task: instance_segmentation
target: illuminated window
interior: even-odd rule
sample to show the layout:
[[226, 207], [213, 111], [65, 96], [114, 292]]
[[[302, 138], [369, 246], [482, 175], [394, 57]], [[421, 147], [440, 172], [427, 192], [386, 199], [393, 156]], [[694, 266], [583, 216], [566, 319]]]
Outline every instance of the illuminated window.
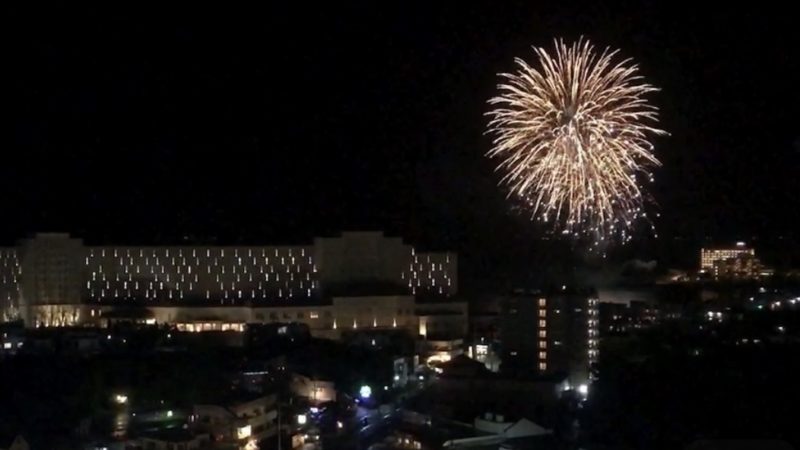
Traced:
[[546, 321], [544, 320], [539, 320], [539, 327], [546, 327]]
[[546, 338], [547, 335], [546, 330], [540, 330], [538, 334], [539, 336], [539, 338]]
[[538, 355], [540, 360], [546, 360], [547, 358], [547, 353], [543, 351], [540, 351]]
[[547, 347], [547, 342], [543, 340], [541, 341], [539, 341], [539, 348], [542, 349], [546, 349]]
[[541, 297], [538, 301], [538, 305], [541, 307], [547, 306], [546, 305], [546, 299], [542, 298]]
[[546, 317], [546, 310], [544, 309], [540, 309], [539, 312], [539, 317]]
[[539, 370], [542, 371], [546, 371], [547, 369], [547, 364], [543, 362], [540, 362], [538, 366]]

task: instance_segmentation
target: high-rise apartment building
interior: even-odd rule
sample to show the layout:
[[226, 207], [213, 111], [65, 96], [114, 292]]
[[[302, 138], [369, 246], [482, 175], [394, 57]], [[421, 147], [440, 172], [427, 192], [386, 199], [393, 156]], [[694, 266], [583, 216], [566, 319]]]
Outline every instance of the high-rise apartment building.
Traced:
[[509, 370], [533, 370], [543, 374], [550, 373], [565, 373], [573, 386], [585, 385], [590, 378], [590, 369], [598, 355], [598, 294], [592, 290], [569, 289], [565, 288], [546, 291], [530, 291], [520, 290], [502, 298], [500, 303], [501, 309], [499, 323], [503, 365]]

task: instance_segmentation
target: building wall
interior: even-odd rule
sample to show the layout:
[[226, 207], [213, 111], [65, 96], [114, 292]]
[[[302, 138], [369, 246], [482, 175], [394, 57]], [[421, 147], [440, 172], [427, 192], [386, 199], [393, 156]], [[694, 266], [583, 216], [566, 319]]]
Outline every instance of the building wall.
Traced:
[[548, 338], [547, 333], [539, 335], [538, 314], [540, 301], [546, 301], [544, 295], [533, 294], [527, 295], [514, 295], [506, 297], [501, 300], [500, 323], [500, 339], [502, 343], [504, 364], [514, 363], [526, 367], [536, 367], [538, 359], [537, 355], [539, 346], [539, 340]]
[[414, 312], [415, 299], [411, 296], [369, 296], [367, 297], [333, 297], [333, 305], [334, 317], [337, 329], [380, 328], [384, 329], [397, 328], [406, 328], [414, 336], [418, 329], [418, 320]]
[[302, 323], [308, 326], [311, 333], [316, 336], [318, 332], [332, 329], [334, 321], [333, 307], [329, 305], [319, 305], [321, 306], [275, 307], [261, 307], [252, 309], [251, 323], [278, 323], [293, 322]]
[[449, 252], [432, 253], [434, 252], [420, 253], [413, 252], [409, 261], [408, 270], [403, 272], [401, 277], [407, 284], [413, 295], [428, 294], [451, 296], [456, 294], [458, 285], [457, 272], [457, 255]]
[[39, 304], [35, 305], [28, 305], [25, 309], [28, 319], [25, 319], [26, 323], [32, 323], [34, 327], [52, 327], [75, 326], [86, 322], [89, 316], [86, 314], [89, 310], [86, 305], [76, 304]]
[[[540, 308], [539, 314], [546, 309], [548, 339], [540, 339], [539, 344], [545, 342], [546, 348], [539, 348], [540, 363], [544, 361], [550, 371], [566, 370], [569, 375], [569, 381], [574, 386], [587, 383], [590, 377], [590, 366], [596, 362], [598, 354], [599, 324], [598, 301], [596, 293], [571, 292], [547, 296], [547, 308]], [[546, 359], [542, 359], [540, 354], [546, 351]]]
[[[457, 292], [457, 256], [453, 253], [419, 253], [399, 238], [387, 237], [379, 232], [354, 232], [335, 237], [315, 239], [313, 246], [173, 246], [169, 247], [113, 246], [87, 246], [66, 234], [44, 233], [23, 241], [15, 248], [0, 249], [0, 304], [5, 321], [19, 316], [30, 326], [52, 326], [71, 325], [95, 318], [93, 312], [109, 312], [107, 306], [151, 305], [157, 323], [176, 323], [215, 318], [219, 311], [202, 307], [247, 306], [252, 310], [236, 312], [227, 309], [220, 320], [265, 323], [290, 320], [305, 323], [315, 332], [325, 332], [353, 324], [378, 328], [406, 327], [417, 332], [418, 322], [414, 314], [413, 295], [451, 296]], [[340, 297], [339, 306], [331, 309], [324, 299], [333, 297], [324, 292], [325, 286], [344, 286], [362, 283], [395, 286], [396, 295], [387, 295], [379, 289], [348, 300], [346, 294]], [[279, 311], [260, 311], [262, 307], [282, 306]]]
[[574, 386], [589, 382], [590, 366], [597, 360], [598, 344], [598, 300], [595, 292], [569, 291], [565, 290], [546, 293], [536, 292], [523, 292], [505, 297], [501, 300], [500, 327], [500, 336], [503, 348], [502, 357], [503, 363], [510, 367], [521, 369], [532, 369], [542, 373], [566, 372]]
[[290, 383], [290, 389], [294, 395], [306, 398], [310, 401], [316, 403], [322, 403], [332, 401], [336, 401], [337, 394], [334, 382], [323, 380], [316, 380], [312, 379], [307, 376], [299, 374], [293, 374]]
[[230, 406], [229, 409], [237, 418], [245, 420], [250, 429], [251, 436], [244, 437], [248, 440], [252, 438], [259, 440], [269, 435], [274, 434], [277, 430], [273, 422], [277, 416], [277, 396], [273, 394], [258, 398], [248, 402]]
[[311, 247], [133, 247], [110, 246], [88, 248], [84, 261], [86, 268], [86, 297], [91, 301], [121, 301], [127, 299], [143, 299], [157, 301], [201, 300], [222, 304], [240, 301], [265, 302], [317, 297], [319, 293], [318, 271]]
[[314, 245], [315, 255], [318, 259], [323, 270], [322, 279], [324, 283], [333, 285], [355, 283], [392, 283], [400, 285], [399, 277], [412, 252], [412, 247], [403, 243], [401, 238], [386, 237], [380, 232], [344, 232], [341, 236], [317, 238]]
[[259, 440], [276, 433], [277, 429], [274, 423], [277, 416], [277, 397], [273, 395], [267, 395], [242, 403], [223, 405], [194, 405], [193, 414], [196, 418], [195, 424], [198, 430], [211, 433], [215, 436], [222, 436], [222, 444], [237, 445], [242, 448], [252, 439]]
[[715, 262], [722, 261], [742, 255], [748, 255], [755, 256], [755, 250], [747, 247], [742, 243], [737, 243], [736, 247], [708, 248], [702, 248], [700, 255], [700, 268], [702, 271], [709, 272], [713, 271]]
[[429, 340], [425, 341], [426, 349], [425, 348], [426, 359], [426, 363], [430, 365], [435, 364], [448, 362], [449, 361], [457, 356], [464, 354], [464, 344], [463, 339], [454, 339], [452, 340]]
[[712, 272], [714, 279], [719, 280], [750, 280], [773, 275], [773, 271], [763, 265], [759, 259], [750, 253], [746, 253], [730, 258], [714, 261]]
[[449, 252], [433, 252], [419, 253], [411, 246], [403, 243], [401, 238], [385, 237], [381, 232], [347, 232], [338, 237], [315, 239], [316, 256], [322, 270], [322, 282], [328, 284], [365, 283], [380, 283], [404, 287], [413, 295], [430, 293], [448, 296], [457, 294], [457, 254]]
[[[21, 284], [20, 307], [21, 315], [26, 324], [45, 325], [73, 325], [80, 320], [81, 307], [68, 305], [81, 305], [83, 300], [81, 285], [82, 276], [80, 262], [83, 251], [82, 241], [59, 233], [42, 233], [31, 239], [23, 240], [18, 248], [21, 270], [20, 278]], [[45, 305], [52, 307], [39, 308]]]
[[20, 305], [21, 285], [20, 281], [21, 275], [21, 266], [19, 262], [17, 249], [12, 247], [0, 248], [0, 321], [11, 321], [21, 319]]
[[466, 302], [450, 302], [424, 303], [417, 303], [416, 312], [419, 322], [419, 329], [418, 334], [424, 337], [439, 338], [459, 338], [467, 336], [468, 322], [468, 306]]
[[[288, 323], [292, 322], [306, 324], [314, 337], [338, 338], [341, 332], [348, 330], [373, 329], [377, 330], [404, 329], [415, 337], [419, 329], [419, 319], [415, 314], [415, 299], [411, 296], [366, 296], [364, 297], [335, 297], [330, 305], [253, 307], [245, 306], [145, 306], [147, 312], [147, 323], [157, 325], [166, 324], [175, 325], [182, 331], [196, 332], [205, 331], [243, 331], [246, 324]], [[113, 305], [90, 306], [77, 306], [81, 308], [80, 317], [95, 320], [98, 325], [107, 325], [103, 318], [112, 314], [120, 308]], [[461, 330], [465, 327], [466, 317], [462, 317], [462, 321], [454, 327]], [[55, 307], [51, 305], [43, 305], [38, 308]]]
[[[190, 324], [213, 324], [215, 329], [220, 325], [220, 331], [224, 331], [221, 327], [222, 324], [234, 325], [240, 325], [242, 330], [245, 324], [251, 322], [252, 311], [251, 308], [241, 306], [219, 307], [191, 307], [169, 306], [154, 306], [148, 308], [152, 313], [157, 324], [173, 324], [179, 327], [186, 326]], [[238, 328], [233, 331], [242, 331]]]

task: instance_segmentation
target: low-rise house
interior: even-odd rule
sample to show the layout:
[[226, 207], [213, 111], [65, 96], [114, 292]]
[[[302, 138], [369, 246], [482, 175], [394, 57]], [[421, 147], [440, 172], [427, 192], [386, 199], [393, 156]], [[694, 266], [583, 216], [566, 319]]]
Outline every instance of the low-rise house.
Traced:
[[14, 436], [0, 436], [0, 450], [29, 450], [29, 445], [22, 435], [18, 434]]
[[208, 434], [196, 434], [183, 429], [169, 429], [144, 434], [139, 439], [141, 450], [197, 450], [210, 448], [210, 440]]
[[276, 395], [255, 395], [243, 393], [229, 398], [216, 404], [200, 404], [194, 406], [192, 419], [196, 429], [209, 433], [214, 443], [228, 443], [240, 449], [245, 449], [253, 443], [274, 435], [277, 431], [276, 421], [278, 404]]

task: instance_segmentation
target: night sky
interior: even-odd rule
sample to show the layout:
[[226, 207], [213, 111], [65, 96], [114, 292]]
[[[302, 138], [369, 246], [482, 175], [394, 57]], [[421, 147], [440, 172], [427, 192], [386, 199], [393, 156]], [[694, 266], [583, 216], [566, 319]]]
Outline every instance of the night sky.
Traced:
[[694, 242], [706, 236], [717, 240], [790, 236], [797, 231], [800, 157], [800, 34], [795, 14], [778, 6], [736, 10], [731, 4], [718, 11], [680, 8], [672, 2], [641, 2], [636, 6], [615, 7], [600, 3], [488, 2], [444, 2], [435, 6], [339, 5], [325, 8], [315, 4], [247, 10], [125, 10], [77, 9], [71, 4], [58, 7], [6, 11], [10, 52], [5, 57], [4, 105], [11, 122], [3, 136], [4, 160], [0, 167], [0, 186], [4, 192], [0, 238], [8, 243], [33, 231], [68, 231], [91, 242], [152, 243], [177, 241], [270, 243], [299, 241], [344, 229], [384, 229], [427, 247], [453, 248], [467, 255], [476, 273], [507, 259], [521, 261], [534, 252], [542, 231], [509, 209], [491, 161], [487, 160], [486, 101], [494, 93], [498, 72], [513, 70], [513, 56], [532, 58], [531, 44], [549, 46], [554, 36], [575, 39], [583, 34], [598, 45], [616, 47], [639, 63], [643, 76], [663, 90], [650, 98], [661, 108], [662, 126], [672, 134], [655, 142], [662, 163], [652, 190], [659, 205], [659, 244], [647, 238], [631, 249], [671, 248], [676, 237]]

